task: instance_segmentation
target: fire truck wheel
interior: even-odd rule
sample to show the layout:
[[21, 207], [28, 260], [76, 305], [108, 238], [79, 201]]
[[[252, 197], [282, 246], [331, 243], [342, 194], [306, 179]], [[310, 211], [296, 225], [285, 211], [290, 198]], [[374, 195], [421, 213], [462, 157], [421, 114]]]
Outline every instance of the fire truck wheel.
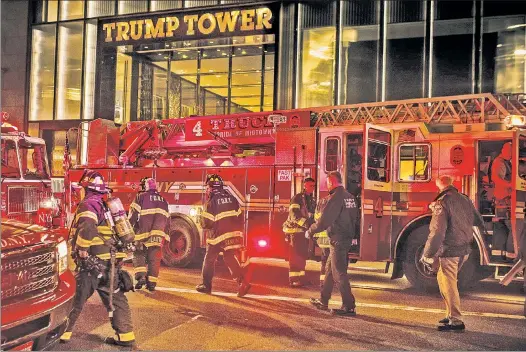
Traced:
[[403, 269], [406, 277], [413, 287], [427, 291], [438, 291], [438, 285], [436, 277], [436, 274], [430, 273], [423, 265], [420, 261], [422, 254], [429, 232], [429, 227], [424, 225], [412, 231], [407, 240], [405, 246], [405, 258], [403, 264]]
[[164, 244], [162, 251], [163, 256], [162, 260], [165, 265], [175, 267], [186, 267], [196, 259], [197, 255], [199, 243], [198, 236], [189, 224], [184, 220], [180, 218], [172, 218], [170, 226], [170, 242]]

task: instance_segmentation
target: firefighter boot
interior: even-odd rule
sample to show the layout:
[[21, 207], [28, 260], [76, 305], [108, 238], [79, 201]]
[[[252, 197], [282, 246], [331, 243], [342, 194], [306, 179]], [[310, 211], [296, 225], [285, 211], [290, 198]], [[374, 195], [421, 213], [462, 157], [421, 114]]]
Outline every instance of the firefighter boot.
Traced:
[[156, 283], [154, 282], [147, 282], [146, 286], [147, 288], [150, 292], [154, 292], [156, 287]]
[[331, 314], [341, 316], [356, 316], [356, 312], [355, 308], [348, 308], [344, 306], [343, 306], [339, 309], [331, 309]]
[[133, 351], [138, 351], [140, 350], [138, 346], [135, 341], [126, 342], [120, 341], [114, 337], [106, 337], [104, 341], [104, 343], [111, 345], [128, 347]]
[[200, 284], [196, 286], [196, 291], [201, 292], [199, 293], [211, 294], [212, 290], [212, 288], [204, 284]]
[[239, 297], [243, 297], [247, 294], [251, 287], [251, 284], [243, 280], [242, 279], [239, 283], [237, 296]]
[[146, 278], [142, 277], [143, 278], [137, 279], [137, 284], [136, 282], [135, 289], [137, 290], [142, 289], [143, 286], [147, 285], [147, 283]]
[[70, 341], [72, 334], [72, 332], [70, 331], [65, 331], [60, 337], [60, 343], [66, 343]]

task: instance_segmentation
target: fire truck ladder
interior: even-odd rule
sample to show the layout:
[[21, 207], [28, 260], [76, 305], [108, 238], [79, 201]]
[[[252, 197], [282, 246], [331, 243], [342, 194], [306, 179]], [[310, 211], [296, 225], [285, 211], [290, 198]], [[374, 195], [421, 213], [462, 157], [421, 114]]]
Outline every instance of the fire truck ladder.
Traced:
[[460, 124], [483, 123], [502, 123], [508, 115], [521, 115], [526, 116], [526, 94], [475, 94], [473, 95], [466, 95], [381, 102], [356, 104], [333, 107], [323, 107], [310, 109], [314, 115], [314, 127], [324, 127], [348, 125], [361, 125], [366, 123], [381, 124], [419, 122], [431, 124]]

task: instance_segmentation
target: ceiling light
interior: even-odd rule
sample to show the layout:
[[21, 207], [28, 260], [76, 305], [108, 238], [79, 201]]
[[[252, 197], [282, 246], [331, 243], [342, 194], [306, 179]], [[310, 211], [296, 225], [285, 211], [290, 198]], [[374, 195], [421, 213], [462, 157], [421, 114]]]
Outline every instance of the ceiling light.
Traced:
[[244, 51], [243, 49], [242, 54], [245, 55], [246, 53], [245, 49]]
[[162, 53], [158, 53], [159, 56], [163, 54]]
[[214, 72], [214, 70], [210, 69], [209, 72]]
[[168, 59], [168, 56], [165, 56], [164, 59]]
[[207, 54], [203, 54], [203, 57], [207, 57]]
[[165, 44], [165, 47], [169, 47], [169, 44]]
[[148, 46], [143, 47], [146, 49], [148, 49]]
[[518, 49], [514, 51], [514, 53], [516, 56], [525, 55], [526, 55], [526, 49]]
[[182, 58], [185, 59], [189, 57], [187, 55], [183, 55]]
[[211, 44], [215, 43], [213, 41], [209, 41], [210, 45]]
[[220, 50], [221, 49], [217, 49], [218, 53]]
[[222, 52], [222, 55], [224, 56], [228, 55], [224, 52]]

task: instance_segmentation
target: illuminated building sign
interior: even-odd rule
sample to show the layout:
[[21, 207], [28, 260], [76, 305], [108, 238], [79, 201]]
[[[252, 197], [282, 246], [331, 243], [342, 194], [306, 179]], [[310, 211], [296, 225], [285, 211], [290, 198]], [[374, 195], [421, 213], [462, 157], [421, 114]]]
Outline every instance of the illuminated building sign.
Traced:
[[104, 43], [129, 44], [139, 41], [160, 40], [181, 40], [202, 39], [216, 37], [263, 34], [274, 33], [275, 29], [273, 28], [275, 20], [271, 9], [267, 7], [258, 7], [258, 8], [211, 12], [185, 13], [143, 18], [128, 18], [120, 21], [102, 22], [100, 38]]

